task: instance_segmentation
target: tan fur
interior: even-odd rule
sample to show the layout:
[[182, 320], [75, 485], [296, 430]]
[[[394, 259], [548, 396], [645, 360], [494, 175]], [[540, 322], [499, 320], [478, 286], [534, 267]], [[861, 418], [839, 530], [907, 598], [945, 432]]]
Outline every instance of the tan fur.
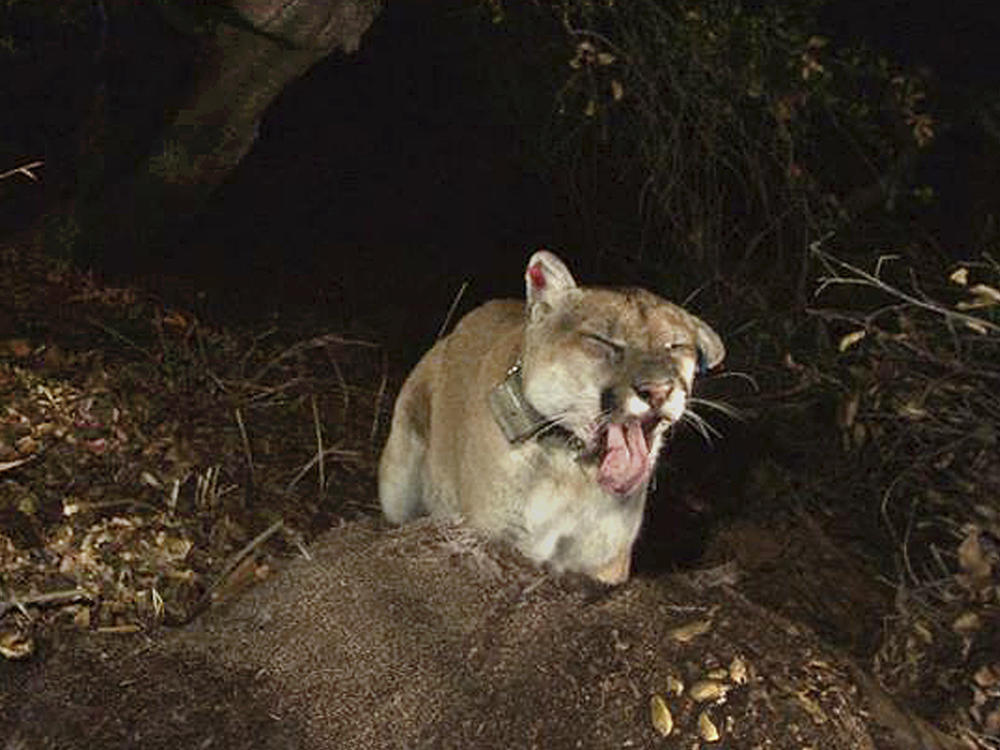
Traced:
[[[379, 489], [382, 508], [389, 521], [401, 523], [426, 513], [439, 517], [460, 516], [477, 528], [510, 541], [531, 559], [614, 583], [627, 579], [632, 546], [639, 531], [649, 478], [666, 430], [683, 415], [699, 356], [711, 367], [725, 356], [721, 340], [707, 325], [684, 310], [644, 290], [580, 289], [557, 256], [542, 250], [531, 257], [526, 274], [527, 304], [509, 300], [488, 302], [462, 319], [451, 334], [436, 343], [407, 378], [396, 402], [391, 433], [380, 462]], [[489, 406], [489, 394], [518, 362], [521, 366], [524, 395], [538, 413], [560, 425], [523, 441], [508, 442]], [[609, 491], [600, 467], [608, 433], [630, 423], [642, 424], [649, 451], [649, 471], [621, 490]]]

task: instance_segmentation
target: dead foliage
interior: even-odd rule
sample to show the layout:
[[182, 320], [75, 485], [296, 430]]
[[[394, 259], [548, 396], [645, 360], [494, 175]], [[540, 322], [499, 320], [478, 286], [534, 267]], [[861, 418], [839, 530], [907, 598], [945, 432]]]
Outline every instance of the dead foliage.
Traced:
[[872, 663], [877, 678], [893, 692], [917, 702], [928, 715], [962, 735], [973, 747], [1000, 748], [1000, 463], [997, 459], [1000, 418], [1000, 265], [991, 256], [946, 268], [919, 268], [894, 256], [882, 256], [871, 270], [840, 260], [817, 246], [813, 249], [826, 271], [819, 290], [825, 307], [811, 311], [839, 335], [839, 356], [827, 382], [837, 384], [837, 418], [844, 452], [852, 458], [860, 486], [845, 485], [846, 494], [862, 498], [868, 513], [877, 513], [891, 541], [894, 565], [889, 574], [896, 588], [894, 611], [885, 619], [881, 644]]
[[268, 575], [273, 554], [296, 550], [335, 519], [364, 513], [373, 501], [373, 454], [385, 407], [386, 379], [381, 351], [371, 341], [335, 334], [303, 336], [303, 332], [273, 329], [249, 335], [206, 326], [189, 311], [174, 309], [132, 288], [111, 288], [23, 246], [6, 246], [0, 253], [0, 652], [11, 659], [31, 654], [37, 636], [56, 624], [104, 632], [147, 630], [160, 622], [183, 622], [208, 604]]

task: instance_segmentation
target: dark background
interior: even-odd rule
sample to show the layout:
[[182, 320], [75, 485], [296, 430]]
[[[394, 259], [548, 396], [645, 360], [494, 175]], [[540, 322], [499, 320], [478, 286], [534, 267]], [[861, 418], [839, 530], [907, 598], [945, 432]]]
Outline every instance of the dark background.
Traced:
[[[160, 248], [137, 248], [129, 258], [95, 257], [90, 261], [102, 274], [140, 276], [148, 289], [184, 301], [196, 300], [205, 316], [244, 321], [307, 315], [333, 328], [370, 330], [410, 361], [434, 338], [459, 287], [469, 282], [460, 310], [491, 296], [521, 294], [521, 266], [531, 251], [545, 245], [564, 256], [581, 281], [642, 282], [646, 268], [628, 261], [626, 230], [636, 220], [633, 201], [623, 189], [621, 206], [582, 206], [571, 180], [545, 160], [545, 149], [558, 148], [561, 122], [551, 101], [562, 71], [546, 69], [541, 39], [552, 37], [490, 24], [486, 13], [466, 2], [390, 2], [353, 55], [333, 54], [282, 93], [261, 124], [256, 146], [197, 217], [177, 217], [176, 236]], [[992, 3], [831, 2], [821, 17], [835, 43], [862, 42], [905, 64], [930, 70], [938, 129], [937, 143], [918, 168], [938, 196], [922, 218], [939, 243], [958, 255], [971, 250], [970, 212], [995, 192], [990, 147], [967, 113], [983, 94], [1000, 89], [1000, 66], [994, 61], [1000, 14]], [[46, 185], [8, 184], [0, 197], [2, 226], [15, 230], [29, 224], [49, 200], [73, 190], [73, 176], [63, 173], [76, 147], [73, 125], [97, 81], [104, 78], [124, 119], [136, 129], [154, 131], [163, 115], [139, 104], [143, 91], [183, 84], [187, 70], [158, 68], [158, 46], [184, 47], [186, 40], [159, 27], [152, 11], [110, 31], [117, 35], [110, 65], [100, 70], [93, 61], [98, 32], [51, 38], [29, 28], [17, 29], [19, 41], [33, 44], [34, 56], [6, 70], [3, 109], [4, 166], [46, 156]], [[593, 218], [601, 210], [615, 217], [622, 234], [596, 233]]]
[[[525, 163], [532, 134], [507, 97], [498, 97], [489, 58], [510, 41], [507, 30], [491, 28], [484, 15], [462, 3], [402, 3], [390, 3], [365, 37], [358, 54], [333, 55], [285, 91], [262, 123], [257, 144], [182, 243], [171, 272], [200, 280], [231, 299], [243, 315], [304, 306], [327, 317], [333, 327], [371, 326], [396, 344], [414, 347], [410, 356], [433, 341], [458, 290], [468, 280], [462, 310], [493, 295], [523, 295], [522, 265], [533, 250], [546, 245], [574, 259], [574, 211], [542, 167]], [[535, 126], [544, 128], [551, 113], [542, 110]]]
[[[354, 56], [333, 56], [284, 93], [262, 125], [258, 145], [235, 174], [189, 242], [199, 250], [178, 265], [185, 275], [211, 281], [212, 287], [239, 288], [240, 308], [278, 308], [305, 303], [341, 325], [370, 324], [397, 344], [412, 343], [411, 358], [432, 339], [461, 283], [469, 281], [463, 307], [492, 296], [521, 294], [521, 265], [533, 249], [544, 245], [564, 254], [582, 281], [641, 281], [643, 269], [625, 264], [621, 247], [601, 246], [567, 184], [536, 161], [539, 136], [559, 121], [546, 100], [559, 82], [537, 69], [538, 91], [507, 90], [494, 69], [512, 49], [527, 55], [523, 74], [545, 60], [531, 48], [538, 40], [511, 38], [511, 30], [483, 23], [481, 15], [459, 3], [390, 2]], [[924, 218], [930, 231], [958, 254], [969, 251], [969, 207], [991, 190], [992, 177], [981, 170], [984, 145], [965, 113], [981, 92], [1000, 89], [1000, 66], [994, 60], [995, 39], [1000, 38], [1000, 10], [987, 3], [833, 2], [824, 16], [834, 43], [865, 43], [908, 65], [929, 70], [939, 125], [937, 146], [920, 167], [921, 177], [934, 186], [938, 197]], [[634, 219], [631, 200], [622, 209], [623, 225]]]

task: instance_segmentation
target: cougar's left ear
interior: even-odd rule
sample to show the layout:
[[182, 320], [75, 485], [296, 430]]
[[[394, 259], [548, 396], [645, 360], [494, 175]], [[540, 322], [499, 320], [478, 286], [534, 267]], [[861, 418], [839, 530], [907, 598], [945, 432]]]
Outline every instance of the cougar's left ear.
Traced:
[[557, 298], [566, 291], [577, 287], [575, 280], [563, 262], [554, 254], [545, 250], [539, 250], [532, 255], [528, 263], [525, 274], [526, 288], [526, 300], [529, 316], [553, 307]]
[[699, 318], [694, 317], [698, 358], [697, 367], [697, 374], [702, 374], [715, 367], [722, 362], [725, 356], [725, 349], [721, 339], [716, 332]]

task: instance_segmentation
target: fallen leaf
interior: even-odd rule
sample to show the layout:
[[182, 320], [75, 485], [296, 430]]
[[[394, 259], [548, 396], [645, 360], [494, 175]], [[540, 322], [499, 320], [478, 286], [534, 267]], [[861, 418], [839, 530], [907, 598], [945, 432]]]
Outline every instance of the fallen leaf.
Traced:
[[983, 284], [977, 284], [969, 288], [970, 292], [983, 300], [987, 300], [995, 304], [1000, 304], [1000, 291], [993, 287]]
[[838, 345], [838, 351], [843, 352], [861, 340], [866, 336], [866, 331], [863, 329], [859, 329], [842, 337]]
[[666, 737], [672, 732], [673, 726], [673, 721], [671, 713], [663, 698], [658, 695], [653, 695], [650, 701], [651, 720], [654, 727], [662, 737]]

